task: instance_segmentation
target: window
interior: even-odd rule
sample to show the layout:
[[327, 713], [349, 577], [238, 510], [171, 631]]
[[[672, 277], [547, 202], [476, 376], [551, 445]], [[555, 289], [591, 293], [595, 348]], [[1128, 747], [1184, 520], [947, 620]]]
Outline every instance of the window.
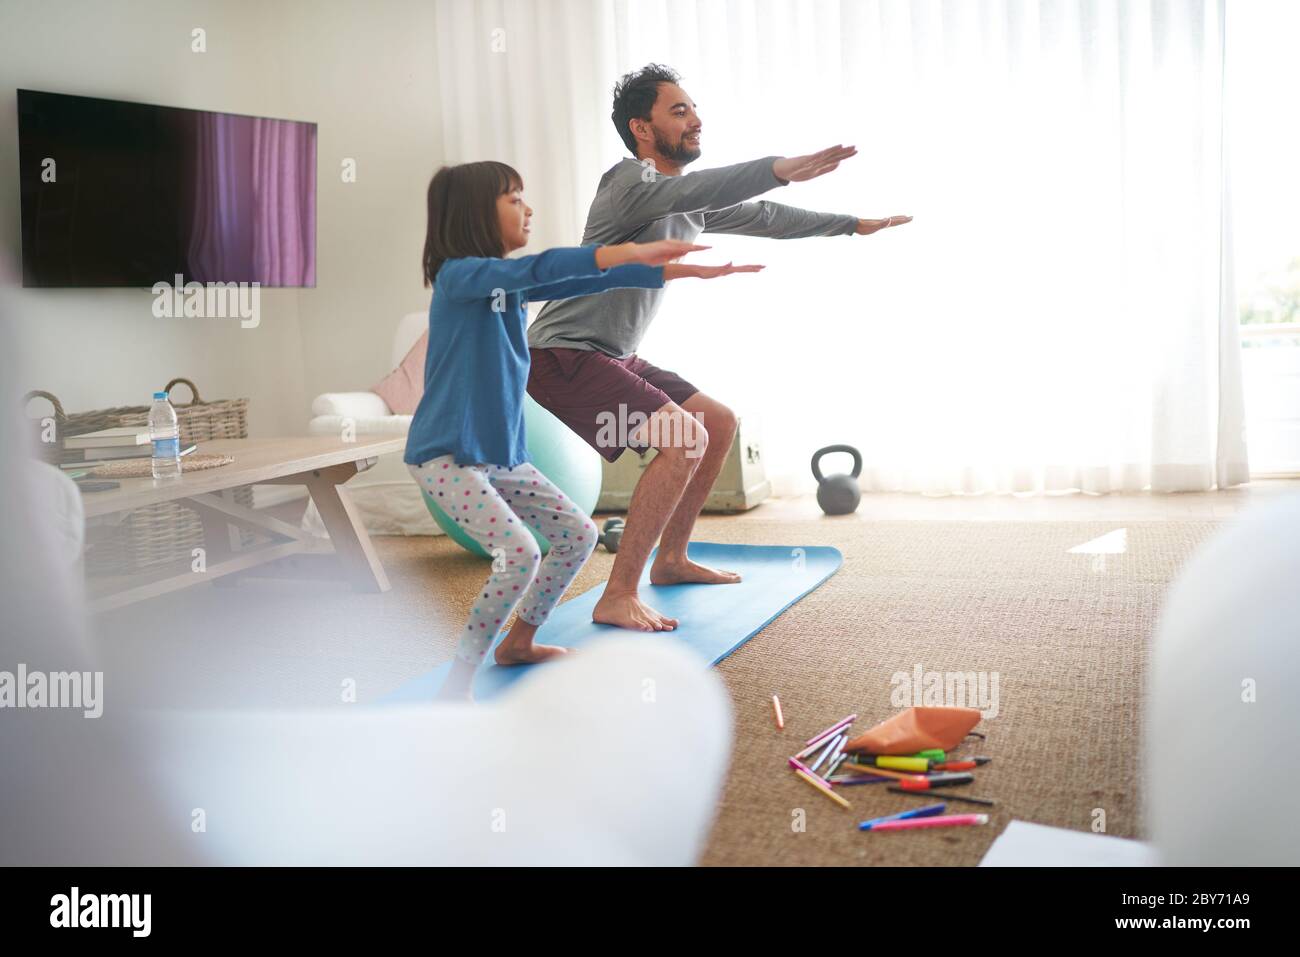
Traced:
[[1294, 38], [1300, 35], [1300, 5], [1289, 0], [1230, 0], [1227, 6], [1226, 94], [1225, 113], [1236, 269], [1236, 289], [1240, 316], [1248, 443], [1252, 475], [1300, 474], [1300, 122], [1296, 121], [1297, 99], [1300, 94], [1300, 62], [1294, 55]]

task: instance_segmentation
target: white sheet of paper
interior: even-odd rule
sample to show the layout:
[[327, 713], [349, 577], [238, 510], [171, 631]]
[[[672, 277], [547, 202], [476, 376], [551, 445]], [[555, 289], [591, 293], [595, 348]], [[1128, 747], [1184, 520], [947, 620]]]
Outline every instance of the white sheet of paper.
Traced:
[[1134, 867], [1155, 866], [1154, 849], [1146, 842], [1014, 820], [996, 839], [980, 863], [980, 867], [1019, 866], [1047, 867], [1054, 866], [1084, 867], [1089, 866]]

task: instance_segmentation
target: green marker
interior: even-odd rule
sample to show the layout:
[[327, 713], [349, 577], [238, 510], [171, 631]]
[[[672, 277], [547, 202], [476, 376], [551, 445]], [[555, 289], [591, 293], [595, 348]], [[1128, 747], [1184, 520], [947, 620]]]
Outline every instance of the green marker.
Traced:
[[946, 760], [946, 754], [944, 750], [940, 749], [928, 749], [916, 753], [913, 757], [924, 758], [934, 762], [942, 762]]

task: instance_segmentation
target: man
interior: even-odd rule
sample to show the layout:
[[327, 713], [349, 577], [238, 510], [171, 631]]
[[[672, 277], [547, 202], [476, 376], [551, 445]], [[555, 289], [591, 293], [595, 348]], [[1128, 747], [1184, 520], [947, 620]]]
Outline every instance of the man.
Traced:
[[[623, 289], [546, 304], [528, 332], [532, 360], [528, 392], [611, 462], [627, 447], [659, 449], [633, 493], [618, 554], [603, 596], [592, 611], [594, 621], [642, 631], [669, 631], [679, 623], [638, 600], [637, 585], [652, 548], [663, 537], [649, 578], [655, 584], [739, 582], [737, 573], [697, 565], [686, 557], [690, 533], [733, 442], [737, 421], [733, 411], [680, 378], [639, 358], [635, 352], [661, 302], [662, 289]], [[703, 231], [784, 239], [836, 235], [865, 235], [911, 221], [907, 215], [878, 220], [813, 212], [768, 202], [745, 201], [774, 188], [824, 175], [857, 152], [853, 147], [836, 146], [804, 157], [774, 157], [683, 175], [684, 167], [699, 158], [702, 122], [674, 70], [654, 63], [623, 77], [614, 90], [613, 123], [635, 159], [625, 159], [604, 174], [589, 212], [582, 243], [610, 244], [670, 239], [693, 241]], [[610, 421], [639, 423], [635, 429], [610, 429]]]

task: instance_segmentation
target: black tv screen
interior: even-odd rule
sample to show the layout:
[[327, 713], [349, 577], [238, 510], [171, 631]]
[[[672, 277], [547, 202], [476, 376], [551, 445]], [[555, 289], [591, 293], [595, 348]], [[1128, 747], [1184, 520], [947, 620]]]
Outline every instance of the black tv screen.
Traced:
[[29, 287], [133, 287], [176, 282], [255, 282], [268, 287], [311, 287], [315, 285], [316, 124], [18, 89], [18, 107], [23, 285]]

